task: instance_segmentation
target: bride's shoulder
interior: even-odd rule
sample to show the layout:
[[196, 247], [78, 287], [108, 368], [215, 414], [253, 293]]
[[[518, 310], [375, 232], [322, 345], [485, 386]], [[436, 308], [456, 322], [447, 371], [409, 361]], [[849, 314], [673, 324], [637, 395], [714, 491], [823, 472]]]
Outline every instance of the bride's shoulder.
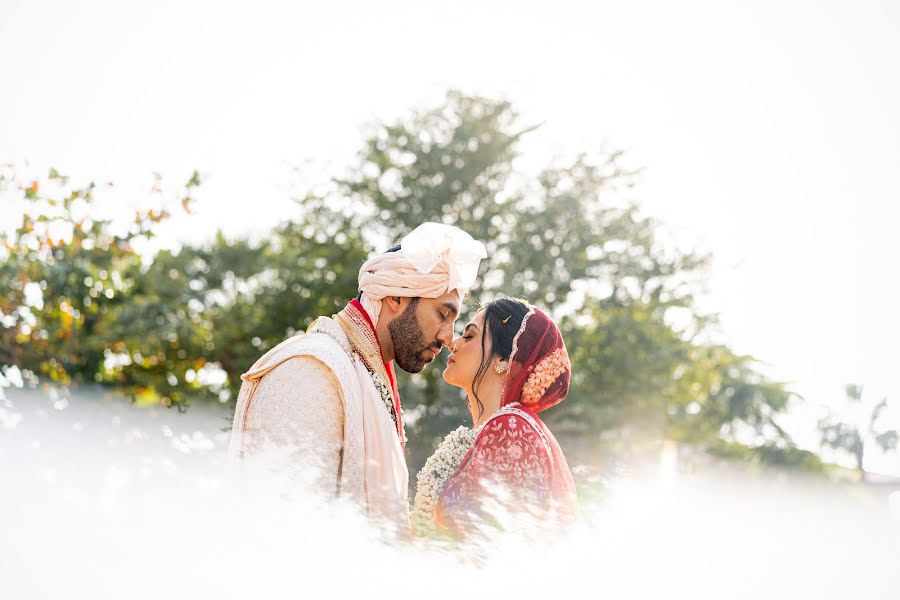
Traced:
[[480, 443], [490, 443], [497, 440], [509, 442], [529, 442], [543, 446], [547, 444], [543, 431], [534, 418], [527, 412], [515, 406], [508, 406], [500, 409], [486, 421], [478, 438]]
[[507, 427], [515, 429], [516, 427], [526, 426], [536, 430], [541, 430], [534, 416], [522, 408], [520, 404], [516, 402], [502, 407], [489, 417], [484, 426], [498, 428]]
[[521, 484], [520, 477], [526, 472], [540, 473], [549, 463], [551, 453], [546, 439], [537, 423], [524, 411], [504, 411], [503, 414], [493, 415], [485, 424], [477, 439], [471, 454], [472, 470], [480, 476], [487, 476], [491, 474], [503, 477], [515, 475], [515, 485]]

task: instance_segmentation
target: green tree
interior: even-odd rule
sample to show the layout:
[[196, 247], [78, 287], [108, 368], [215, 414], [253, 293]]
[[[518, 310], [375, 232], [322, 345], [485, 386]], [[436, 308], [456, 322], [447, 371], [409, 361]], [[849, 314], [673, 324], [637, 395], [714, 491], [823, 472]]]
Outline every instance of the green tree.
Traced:
[[178, 253], [160, 252], [133, 290], [130, 303], [121, 305], [107, 322], [106, 337], [117, 340], [119, 351], [142, 360], [120, 361], [115, 369], [106, 372], [106, 377], [120, 386], [161, 397], [165, 403], [186, 404], [191, 398], [212, 394], [221, 401], [234, 400], [241, 383], [240, 376], [263, 353], [307, 326], [318, 315], [336, 313], [356, 291], [356, 273], [369, 251], [359, 232], [346, 227], [341, 217], [318, 206], [295, 220], [278, 225], [262, 243], [252, 244], [246, 240], [228, 240], [220, 233], [211, 245], [182, 248]]
[[[318, 314], [333, 314], [355, 293], [357, 268], [370, 251], [359, 232], [342, 217], [311, 196], [298, 202], [299, 218], [279, 225], [260, 244], [217, 235], [213, 243], [160, 252], [147, 265], [135, 248], [135, 241], [152, 237], [155, 226], [170, 215], [160, 207], [137, 213], [132, 223], [123, 232], [108, 220], [96, 218], [96, 184], [76, 187], [54, 169], [41, 181], [21, 181], [12, 165], [0, 171], [0, 190], [10, 202], [22, 202], [25, 209], [16, 229], [0, 233], [0, 280], [6, 285], [0, 292], [0, 367], [23, 367], [27, 378], [44, 377], [59, 383], [98, 382], [115, 385], [136, 400], [185, 407], [191, 398], [235, 399], [241, 373], [263, 352], [307, 325]], [[190, 210], [193, 190], [200, 184], [199, 173], [193, 172], [178, 199], [185, 210]]]
[[[80, 187], [70, 183], [69, 178], [51, 168], [46, 178], [23, 182], [12, 164], [0, 169], [0, 191], [9, 202], [18, 201], [24, 204], [20, 223], [13, 231], [0, 231], [0, 281], [4, 287], [0, 291], [0, 364], [22, 366], [30, 373], [48, 377], [53, 381], [67, 383], [73, 380], [93, 380], [103, 362], [105, 341], [98, 333], [110, 312], [126, 301], [136, 282], [131, 275], [142, 261], [134, 247], [135, 240], [153, 237], [153, 228], [170, 214], [160, 208], [137, 212], [126, 231], [117, 231], [111, 222], [96, 217], [94, 209], [98, 186], [92, 182]], [[184, 188], [183, 203], [186, 207], [191, 201], [190, 191], [200, 183], [195, 172]]]
[[[535, 128], [522, 124], [511, 103], [451, 92], [444, 104], [393, 123], [378, 126], [364, 143], [352, 175], [338, 181], [336, 197], [349, 197], [361, 210], [355, 224], [396, 240], [423, 221], [438, 221], [459, 226], [487, 244], [488, 258], [471, 296], [482, 302], [500, 294], [528, 298], [552, 312], [563, 328], [572, 356], [575, 379], [565, 407], [551, 410], [547, 419], [572, 435], [594, 435], [610, 430], [626, 430], [631, 437], [668, 437], [712, 448], [740, 444], [748, 428], [761, 461], [790, 462], [794, 444], [777, 423], [777, 415], [787, 407], [792, 395], [781, 385], [759, 375], [753, 358], [733, 355], [728, 349], [695, 342], [715, 321], [697, 310], [694, 298], [710, 258], [669, 248], [657, 240], [658, 224], [641, 213], [637, 205], [620, 200], [621, 192], [632, 189], [639, 174], [624, 167], [620, 151], [584, 154], [530, 176], [515, 169], [519, 140]], [[401, 375], [405, 405], [414, 420], [411, 464], [421, 465], [440, 436], [468, 418], [459, 392], [441, 384], [439, 367], [414, 376]], [[678, 314], [686, 324], [677, 329], [672, 323]]]
[[846, 403], [855, 408], [856, 418], [849, 422], [837, 418], [830, 413], [818, 423], [822, 445], [850, 455], [862, 480], [866, 478], [864, 462], [868, 449], [874, 447], [883, 452], [889, 452], [897, 449], [899, 431], [892, 429], [884, 429], [880, 423], [881, 417], [888, 404], [888, 399], [884, 398], [868, 411], [863, 407], [863, 389], [861, 385], [848, 384], [845, 388]]
[[[784, 385], [764, 378], [753, 359], [703, 341], [716, 322], [696, 307], [709, 257], [676, 249], [660, 241], [659, 225], [626, 199], [640, 174], [625, 167], [621, 152], [584, 153], [529, 174], [518, 169], [519, 142], [533, 130], [506, 101], [451, 92], [442, 104], [388, 124], [375, 124], [346, 176], [331, 181], [326, 192], [299, 197], [296, 217], [277, 226], [259, 243], [219, 236], [210, 243], [161, 252], [145, 265], [132, 247], [134, 237], [147, 236], [166, 213], [160, 210], [139, 214], [127, 234], [116, 234], [105, 220], [78, 220], [73, 204], [91, 202], [94, 186], [76, 189], [54, 171], [50, 175], [52, 196], [44, 183], [19, 182], [8, 169], [0, 182], [33, 206], [14, 235], [4, 237], [3, 281], [11, 282], [0, 298], [0, 362], [16, 364], [59, 381], [84, 380], [114, 384], [139, 399], [180, 406], [200, 396], [233, 401], [242, 374], [264, 351], [308, 325], [315, 316], [333, 314], [355, 295], [358, 267], [372, 251], [385, 249], [423, 221], [455, 224], [486, 243], [489, 254], [461, 319], [471, 318], [475, 304], [503, 294], [524, 297], [549, 310], [561, 325], [574, 363], [570, 399], [545, 415], [569, 446], [600, 440], [609, 432], [629, 445], [666, 438], [743, 460], [816, 468], [816, 458], [798, 451], [777, 420], [793, 398]], [[441, 436], [469, 418], [459, 391], [442, 384], [440, 362], [419, 375], [400, 374], [400, 383], [410, 430], [409, 460], [415, 471]], [[73, 230], [71, 242], [55, 240], [48, 225], [52, 219]], [[185, 207], [199, 178], [196, 174], [186, 183]], [[43, 304], [31, 299], [39, 288]]]

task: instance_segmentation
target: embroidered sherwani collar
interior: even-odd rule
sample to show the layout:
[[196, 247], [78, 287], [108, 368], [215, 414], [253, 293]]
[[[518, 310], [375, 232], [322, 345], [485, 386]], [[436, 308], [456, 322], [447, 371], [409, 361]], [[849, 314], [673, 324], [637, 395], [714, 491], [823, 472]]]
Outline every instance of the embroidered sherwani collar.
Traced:
[[334, 316], [334, 321], [341, 327], [348, 339], [354, 352], [362, 361], [371, 374], [382, 380], [390, 391], [392, 402], [391, 416], [396, 426], [401, 445], [405, 449], [405, 437], [400, 400], [391, 366], [388, 362], [384, 361], [374, 326], [359, 301], [353, 300], [342, 310]]

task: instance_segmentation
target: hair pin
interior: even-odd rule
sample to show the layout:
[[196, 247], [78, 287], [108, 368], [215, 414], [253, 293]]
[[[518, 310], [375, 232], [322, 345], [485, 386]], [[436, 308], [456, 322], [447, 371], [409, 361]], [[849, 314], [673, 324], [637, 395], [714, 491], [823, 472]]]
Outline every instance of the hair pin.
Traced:
[[507, 324], [511, 317], [511, 315], [507, 317], [502, 321], [503, 324]]

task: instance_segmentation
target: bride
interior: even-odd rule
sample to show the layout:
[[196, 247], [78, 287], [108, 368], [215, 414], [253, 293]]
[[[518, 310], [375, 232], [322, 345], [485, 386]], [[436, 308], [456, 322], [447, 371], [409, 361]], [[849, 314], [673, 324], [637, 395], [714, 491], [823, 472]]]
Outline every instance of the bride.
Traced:
[[577, 519], [578, 507], [574, 483], [565, 458], [556, 440], [536, 414], [561, 402], [567, 394], [570, 377], [570, 362], [560, 331], [545, 313], [518, 300], [501, 298], [482, 307], [450, 346], [451, 355], [443, 375], [446, 382], [466, 392], [473, 425], [471, 430], [461, 427], [448, 436], [420, 472], [412, 522], [418, 535], [436, 532], [462, 538], [485, 524], [507, 529], [528, 523], [555, 528]]

